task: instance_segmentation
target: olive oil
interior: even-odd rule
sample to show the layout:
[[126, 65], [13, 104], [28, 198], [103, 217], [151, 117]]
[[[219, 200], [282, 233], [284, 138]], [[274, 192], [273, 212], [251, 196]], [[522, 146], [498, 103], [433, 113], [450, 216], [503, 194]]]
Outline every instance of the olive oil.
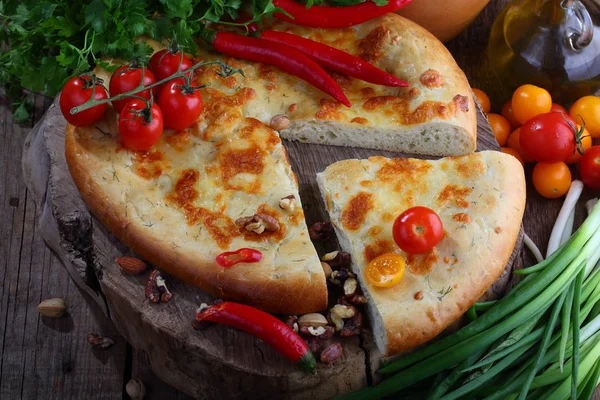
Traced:
[[511, 92], [522, 84], [531, 83], [549, 90], [555, 102], [568, 105], [581, 96], [592, 94], [600, 88], [600, 5], [592, 0], [585, 1], [575, 0], [515, 0], [500, 13], [493, 25], [488, 45], [488, 55], [491, 66], [506, 90]]

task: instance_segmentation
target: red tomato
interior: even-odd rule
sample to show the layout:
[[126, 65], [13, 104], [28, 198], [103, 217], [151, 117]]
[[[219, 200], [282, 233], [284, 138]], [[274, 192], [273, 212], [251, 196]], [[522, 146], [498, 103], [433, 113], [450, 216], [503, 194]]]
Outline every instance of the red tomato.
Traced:
[[121, 141], [125, 147], [134, 150], [147, 150], [158, 141], [163, 131], [163, 117], [161, 109], [154, 103], [148, 108], [146, 102], [138, 99], [133, 99], [127, 104], [119, 116], [118, 127]]
[[[118, 68], [111, 77], [109, 86], [109, 90], [111, 97], [130, 91], [138, 87], [142, 77], [142, 68], [125, 65]], [[126, 104], [128, 104], [132, 99], [131, 97], [127, 97], [120, 100], [112, 101], [113, 106], [118, 113], [121, 113]], [[147, 86], [156, 82], [154, 74], [148, 69], [144, 69], [144, 78], [143, 85]], [[150, 99], [150, 90], [149, 89], [136, 93], [136, 96]], [[156, 95], [156, 89], [152, 89], [152, 93]]]
[[95, 92], [94, 99], [99, 100], [108, 98], [106, 89], [102, 85], [102, 81], [98, 79], [93, 79], [88, 75], [80, 75], [69, 79], [62, 90], [59, 103], [61, 111], [64, 117], [71, 125], [78, 126], [89, 126], [103, 117], [108, 104], [101, 104], [75, 114], [70, 113], [71, 109], [84, 103], [91, 99], [94, 86], [95, 86]]
[[556, 103], [552, 103], [551, 109], [550, 112], [558, 112], [566, 114], [568, 114], [567, 110], [562, 106]]
[[567, 115], [557, 112], [552, 112], [541, 114], [527, 121], [520, 129], [520, 136], [519, 141], [522, 154], [527, 159], [532, 159], [539, 162], [552, 163], [562, 162], [568, 159], [572, 155], [575, 150], [575, 139], [577, 130], [574, 120]]
[[580, 177], [584, 184], [589, 187], [595, 189], [600, 189], [600, 146], [593, 146], [586, 151], [579, 163], [579, 169]]
[[171, 129], [179, 131], [189, 127], [199, 118], [202, 112], [202, 97], [200, 91], [191, 87], [187, 86], [183, 78], [179, 78], [168, 82], [164, 85], [159, 94], [157, 102], [163, 113], [164, 123], [165, 127]]
[[431, 249], [440, 242], [443, 236], [443, 228], [442, 223], [438, 215], [432, 210], [426, 207], [418, 206], [404, 211], [395, 221], [393, 227], [393, 238], [397, 245], [404, 251], [411, 254], [418, 254], [426, 252]]
[[149, 62], [149, 66], [158, 81], [162, 80], [176, 73], [180, 67], [181, 72], [193, 66], [193, 65], [190, 59], [178, 49], [171, 50], [169, 49], [163, 49], [153, 55]]

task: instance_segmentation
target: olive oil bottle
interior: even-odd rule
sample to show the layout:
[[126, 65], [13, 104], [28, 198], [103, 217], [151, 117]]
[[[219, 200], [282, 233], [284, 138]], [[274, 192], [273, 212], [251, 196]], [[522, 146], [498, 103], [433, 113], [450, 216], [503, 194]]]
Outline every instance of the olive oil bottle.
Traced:
[[511, 92], [520, 85], [528, 83], [543, 87], [550, 91], [555, 101], [567, 105], [582, 96], [592, 94], [600, 88], [600, 2], [592, 0], [513, 0], [498, 16], [493, 25], [488, 45], [488, 55], [491, 66], [506, 91]]

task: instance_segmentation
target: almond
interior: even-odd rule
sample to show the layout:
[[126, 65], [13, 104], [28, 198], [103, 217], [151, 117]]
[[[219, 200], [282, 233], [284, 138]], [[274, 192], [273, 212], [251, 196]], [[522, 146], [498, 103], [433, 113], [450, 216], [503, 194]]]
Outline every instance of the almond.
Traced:
[[51, 299], [47, 299], [41, 302], [38, 306], [38, 310], [40, 315], [53, 318], [59, 318], [63, 316], [67, 310], [67, 306], [65, 301], [60, 298], [53, 298]]
[[137, 258], [124, 256], [125, 257], [117, 257], [115, 260], [121, 268], [123, 272], [129, 275], [137, 275], [141, 273], [147, 269], [147, 264], [143, 261]]

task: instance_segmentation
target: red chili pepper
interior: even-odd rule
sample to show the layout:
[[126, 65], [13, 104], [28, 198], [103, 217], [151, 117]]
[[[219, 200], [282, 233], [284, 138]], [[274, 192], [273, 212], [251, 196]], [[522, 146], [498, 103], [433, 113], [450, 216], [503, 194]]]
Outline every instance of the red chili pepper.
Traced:
[[360, 79], [364, 81], [387, 86], [404, 87], [409, 86], [408, 82], [402, 80], [376, 67], [364, 60], [340, 50], [322, 43], [308, 39], [289, 33], [268, 30], [261, 33], [261, 37], [267, 40], [289, 46], [301, 52], [322, 66], [341, 73]]
[[232, 266], [239, 263], [254, 263], [260, 261], [262, 258], [262, 254], [259, 250], [248, 248], [242, 248], [235, 251], [220, 253], [216, 258], [217, 264], [224, 268]]
[[343, 28], [356, 25], [391, 12], [394, 12], [410, 4], [413, 0], [389, 0], [388, 4], [382, 6], [378, 6], [372, 1], [368, 0], [362, 3], [351, 6], [334, 7], [326, 6], [313, 6], [307, 9], [305, 4], [300, 3], [293, 0], [273, 0], [273, 5], [284, 10], [294, 18], [291, 18], [282, 13], [275, 13], [274, 17], [297, 25], [321, 28]]
[[205, 31], [200, 33], [206, 42], [212, 45], [214, 49], [224, 54], [251, 61], [272, 65], [301, 79], [328, 94], [344, 105], [351, 107], [351, 104], [336, 81], [321, 67], [317, 63], [300, 52], [290, 47], [258, 38], [249, 37], [228, 32]]
[[316, 362], [313, 355], [302, 338], [283, 322], [265, 312], [253, 307], [233, 302], [223, 302], [209, 307], [196, 314], [196, 321], [210, 321], [230, 326], [244, 331], [262, 340], [274, 348], [287, 359], [300, 365], [306, 371], [316, 374]]

